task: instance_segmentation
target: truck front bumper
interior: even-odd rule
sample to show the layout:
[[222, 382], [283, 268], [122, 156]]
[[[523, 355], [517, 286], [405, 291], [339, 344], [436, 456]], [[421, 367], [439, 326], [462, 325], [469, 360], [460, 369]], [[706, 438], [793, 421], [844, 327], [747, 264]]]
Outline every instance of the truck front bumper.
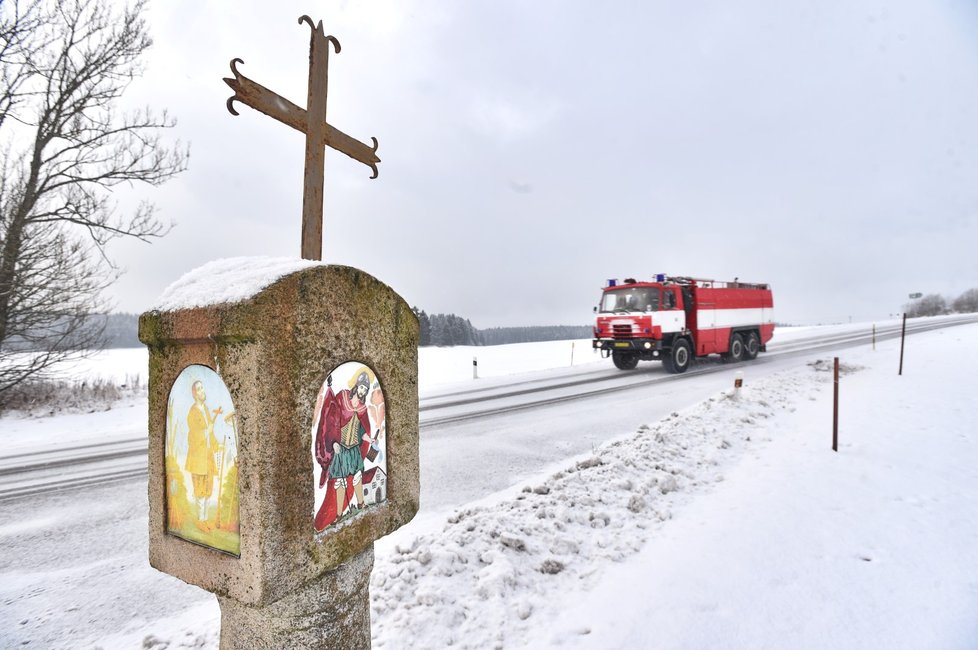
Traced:
[[604, 356], [613, 351], [634, 352], [656, 356], [663, 350], [662, 340], [650, 339], [592, 339], [592, 349], [601, 350]]

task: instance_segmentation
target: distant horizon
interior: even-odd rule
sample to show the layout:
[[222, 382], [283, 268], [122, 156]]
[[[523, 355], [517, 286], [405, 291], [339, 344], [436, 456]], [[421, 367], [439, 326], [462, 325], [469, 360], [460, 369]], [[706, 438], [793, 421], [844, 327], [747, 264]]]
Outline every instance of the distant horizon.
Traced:
[[[498, 329], [520, 329], [543, 328], [591, 328], [593, 324], [593, 319], [583, 324], [565, 324], [554, 323], [542, 325], [508, 325], [481, 327], [473, 323], [473, 327], [480, 331]], [[902, 313], [874, 320], [826, 322], [812, 322], [808, 323], [796, 322], [783, 322], [775, 321], [776, 327], [796, 327], [841, 325], [861, 323], [871, 323], [902, 318]], [[129, 316], [137, 318], [144, 312], [134, 312], [117, 311], [104, 314], [106, 315]], [[455, 312], [435, 312], [444, 315], [452, 314]], [[470, 320], [462, 314], [454, 314], [464, 319]]]

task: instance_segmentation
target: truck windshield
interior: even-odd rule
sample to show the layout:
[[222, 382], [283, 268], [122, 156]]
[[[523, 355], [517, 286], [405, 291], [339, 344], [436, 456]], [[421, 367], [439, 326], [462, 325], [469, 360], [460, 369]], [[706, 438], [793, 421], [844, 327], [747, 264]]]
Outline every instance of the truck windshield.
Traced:
[[605, 313], [636, 311], [657, 311], [659, 307], [659, 290], [654, 288], [641, 287], [639, 288], [625, 288], [612, 290], [604, 292], [599, 311]]

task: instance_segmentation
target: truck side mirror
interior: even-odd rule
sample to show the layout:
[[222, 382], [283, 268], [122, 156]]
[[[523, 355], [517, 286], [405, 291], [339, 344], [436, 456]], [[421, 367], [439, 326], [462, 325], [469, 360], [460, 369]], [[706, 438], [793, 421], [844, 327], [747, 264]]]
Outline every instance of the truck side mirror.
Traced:
[[596, 313], [597, 313], [598, 309], [596, 305], [593, 309], [593, 312]]

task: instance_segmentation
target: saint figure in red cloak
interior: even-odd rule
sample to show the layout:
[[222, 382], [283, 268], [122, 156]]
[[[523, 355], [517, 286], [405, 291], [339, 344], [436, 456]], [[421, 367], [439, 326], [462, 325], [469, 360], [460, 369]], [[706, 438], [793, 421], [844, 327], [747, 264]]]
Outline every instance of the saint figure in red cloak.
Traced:
[[[370, 389], [370, 376], [365, 369], [358, 373], [349, 390], [344, 389], [334, 394], [331, 385], [332, 377], [327, 375], [327, 389], [323, 398], [316, 435], [315, 457], [322, 469], [319, 484], [319, 488], [328, 483], [326, 495], [315, 517], [315, 527], [318, 532], [330, 525], [350, 507], [358, 509], [365, 507], [363, 484], [371, 481], [376, 469], [364, 470], [364, 459], [372, 441], [367, 410], [367, 394]], [[351, 504], [355, 495], [356, 503]]]

